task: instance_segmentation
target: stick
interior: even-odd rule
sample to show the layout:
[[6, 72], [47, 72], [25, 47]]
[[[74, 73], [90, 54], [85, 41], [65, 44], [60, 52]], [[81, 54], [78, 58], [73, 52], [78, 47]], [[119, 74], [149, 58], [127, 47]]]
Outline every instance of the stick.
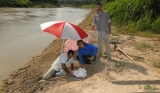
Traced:
[[64, 38], [63, 40], [62, 47], [61, 54], [62, 54], [64, 47]]
[[119, 50], [127, 57], [133, 62], [135, 62], [132, 58], [123, 51], [117, 46], [118, 51]]

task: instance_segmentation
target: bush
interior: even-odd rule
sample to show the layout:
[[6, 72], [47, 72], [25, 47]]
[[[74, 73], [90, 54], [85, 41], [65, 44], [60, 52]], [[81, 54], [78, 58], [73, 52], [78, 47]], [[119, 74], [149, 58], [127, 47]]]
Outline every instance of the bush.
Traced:
[[158, 33], [160, 33], [160, 17], [158, 17], [152, 24], [152, 31]]
[[150, 17], [147, 17], [140, 19], [137, 21], [137, 26], [136, 24], [137, 30], [142, 31], [148, 30], [151, 29], [151, 18]]
[[[139, 30], [142, 31], [152, 30], [152, 31], [160, 33], [160, 25], [159, 27], [160, 22], [160, 18], [158, 18], [160, 15], [160, 11], [159, 13], [160, 7], [160, 0], [109, 0], [109, 3], [102, 8], [105, 8], [103, 9], [108, 11], [112, 19], [113, 24], [117, 25], [121, 27], [122, 26], [127, 26], [127, 30], [129, 28], [133, 31]], [[132, 29], [133, 26], [135, 26], [136, 27]], [[104, 0], [103, 1], [104, 3]], [[128, 25], [129, 23], [129, 26]]]
[[8, 0], [9, 6], [16, 7], [27, 7], [33, 4], [28, 0], [10, 0], [9, 2]]

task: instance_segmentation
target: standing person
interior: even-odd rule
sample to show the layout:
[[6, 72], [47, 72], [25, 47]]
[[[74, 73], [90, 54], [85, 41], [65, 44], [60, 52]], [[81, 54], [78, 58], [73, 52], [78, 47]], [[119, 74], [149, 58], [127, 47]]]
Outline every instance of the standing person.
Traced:
[[109, 60], [111, 57], [110, 49], [109, 40], [109, 36], [111, 33], [111, 20], [108, 12], [107, 11], [103, 11], [102, 9], [102, 5], [99, 3], [97, 3], [96, 7], [96, 11], [97, 11], [93, 18], [92, 28], [93, 30], [95, 26], [97, 26], [98, 34], [98, 46], [99, 50], [98, 52], [99, 56], [102, 56], [102, 39], [104, 40], [106, 49], [107, 57]]
[[78, 48], [79, 46], [78, 53], [77, 60], [79, 60], [79, 61], [84, 68], [86, 69], [86, 67], [87, 69], [86, 64], [92, 64], [90, 62], [95, 60], [96, 59], [96, 55], [98, 48], [96, 46], [86, 43], [81, 40], [78, 40], [77, 42]]
[[[73, 50], [70, 50], [66, 53], [62, 53], [56, 60], [55, 62], [54, 60], [54, 62], [49, 70], [43, 75], [43, 79], [48, 80], [53, 77], [56, 76], [63, 76], [67, 74], [68, 73], [70, 75], [72, 75], [73, 67], [74, 67], [73, 62], [74, 62], [73, 58], [74, 52]], [[67, 66], [68, 64], [72, 64], [69, 66], [71, 66], [71, 70], [72, 71], [68, 70]]]

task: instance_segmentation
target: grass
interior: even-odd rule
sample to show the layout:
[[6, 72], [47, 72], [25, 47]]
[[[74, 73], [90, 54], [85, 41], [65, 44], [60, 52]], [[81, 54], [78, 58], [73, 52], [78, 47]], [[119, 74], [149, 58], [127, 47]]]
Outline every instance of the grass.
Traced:
[[151, 45], [144, 42], [142, 43], [141, 43], [137, 45], [135, 45], [135, 47], [137, 50], [144, 51], [149, 48], [151, 48]]
[[126, 66], [126, 63], [122, 62], [118, 62], [116, 65], [116, 67], [122, 67], [122, 68]]
[[156, 86], [152, 86], [148, 84], [147, 84], [144, 86], [144, 90], [159, 90]]
[[136, 61], [143, 61], [145, 59], [143, 57], [135, 56], [133, 56], [133, 59]]
[[92, 25], [92, 22], [93, 18], [91, 18], [88, 20], [88, 24], [86, 25]]
[[138, 36], [150, 38], [156, 38], [157, 36], [157, 35], [150, 31], [143, 32], [139, 31], [137, 33]]
[[160, 59], [156, 60], [152, 60], [151, 62], [154, 67], [160, 68]]
[[121, 34], [117, 31], [112, 31], [112, 35], [115, 36], [119, 36]]
[[135, 36], [136, 35], [132, 34], [126, 39], [131, 40], [135, 39]]

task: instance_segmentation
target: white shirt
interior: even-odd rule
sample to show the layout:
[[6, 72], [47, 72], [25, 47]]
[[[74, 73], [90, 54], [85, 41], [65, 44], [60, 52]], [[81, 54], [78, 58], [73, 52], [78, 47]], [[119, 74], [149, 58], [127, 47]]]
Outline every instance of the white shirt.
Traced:
[[67, 66], [69, 63], [73, 63], [74, 59], [73, 61], [73, 57], [71, 58], [67, 61], [68, 57], [67, 58], [67, 53], [62, 53], [54, 62], [51, 67], [51, 68], [57, 70], [55, 71], [60, 71], [58, 70], [62, 69], [62, 63], [63, 63]]

